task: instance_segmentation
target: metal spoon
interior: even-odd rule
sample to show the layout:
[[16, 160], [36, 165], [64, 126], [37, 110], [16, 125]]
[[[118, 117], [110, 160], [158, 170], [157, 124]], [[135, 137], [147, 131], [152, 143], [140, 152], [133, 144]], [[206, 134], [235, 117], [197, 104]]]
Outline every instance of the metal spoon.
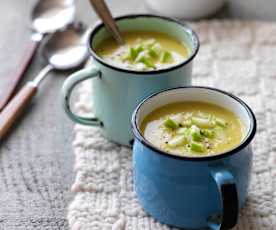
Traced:
[[51, 70], [66, 70], [78, 67], [81, 64], [85, 61], [88, 55], [88, 50], [85, 44], [87, 34], [85, 28], [81, 24], [69, 26], [66, 30], [53, 33], [44, 43], [42, 49], [42, 53], [44, 57], [48, 62], [48, 65], [41, 70], [41, 71], [33, 81], [28, 82], [8, 104], [0, 114], [0, 141], [20, 115], [23, 110], [37, 92], [39, 86], [42, 81]]
[[15, 62], [16, 67], [15, 71], [11, 73], [13, 76], [4, 76], [10, 79], [9, 83], [6, 88], [2, 89], [6, 92], [3, 93], [4, 97], [0, 98], [0, 112], [11, 97], [14, 90], [17, 84], [23, 75], [36, 51], [41, 41], [45, 34], [53, 32], [57, 30], [65, 27], [69, 24], [73, 22], [75, 15], [75, 9], [74, 0], [40, 0], [35, 6], [31, 14], [31, 24], [32, 30], [31, 41], [27, 46], [22, 57], [17, 64]]
[[109, 9], [106, 4], [104, 0], [90, 0], [90, 2], [92, 6], [98, 15], [102, 20], [108, 30], [119, 45], [124, 45], [125, 43], [125, 42], [117, 25], [111, 14]]
[[65, 27], [69, 24], [73, 22], [75, 13], [75, 9], [74, 0], [40, 0], [37, 4], [33, 9], [31, 16], [32, 26], [33, 31], [34, 29], [33, 38], [39, 38], [45, 34], [53, 32], [61, 28]]

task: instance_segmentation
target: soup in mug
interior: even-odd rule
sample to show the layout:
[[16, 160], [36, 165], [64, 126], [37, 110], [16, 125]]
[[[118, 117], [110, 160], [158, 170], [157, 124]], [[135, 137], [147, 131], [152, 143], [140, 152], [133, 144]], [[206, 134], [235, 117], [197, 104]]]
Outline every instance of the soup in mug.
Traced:
[[189, 56], [190, 52], [184, 42], [179, 41], [174, 38], [162, 33], [157, 32], [141, 31], [135, 32], [123, 32], [122, 34], [125, 41], [126, 45], [122, 46], [118, 45], [116, 41], [111, 37], [104, 40], [96, 47], [96, 51], [97, 55], [110, 64], [122, 68], [141, 71], [148, 71], [167, 68], [171, 66], [176, 65], [184, 61]]
[[175, 155], [196, 157], [220, 154], [230, 150], [234, 148], [240, 144], [244, 136], [244, 126], [240, 119], [235, 114], [228, 110], [217, 105], [206, 103], [192, 101], [194, 102], [182, 102], [169, 104], [155, 110], [145, 117], [142, 123], [141, 128], [142, 133], [146, 140], [156, 147], [167, 152]]

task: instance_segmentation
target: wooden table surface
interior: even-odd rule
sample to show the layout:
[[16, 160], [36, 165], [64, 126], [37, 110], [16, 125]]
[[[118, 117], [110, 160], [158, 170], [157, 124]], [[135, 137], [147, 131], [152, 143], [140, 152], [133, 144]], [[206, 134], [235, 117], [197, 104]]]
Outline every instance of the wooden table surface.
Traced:
[[[61, 108], [60, 97], [60, 89], [65, 78], [69, 73], [55, 73], [49, 75], [35, 99], [22, 118], [16, 125], [13, 131], [0, 145], [0, 229], [67, 229], [66, 214], [66, 209], [73, 195], [69, 190], [74, 178], [73, 166], [74, 162], [74, 156], [72, 151], [73, 125], [68, 119]], [[0, 87], [3, 80], [3, 74], [16, 68], [16, 56], [20, 54], [29, 39], [30, 33], [28, 26], [29, 14], [35, 0], [10, 0], [8, 1], [0, 1], [1, 12], [0, 17]], [[144, 5], [134, 0], [125, 1], [121, 0], [109, 0], [108, 3], [114, 15], [146, 12]], [[87, 0], [77, 1], [77, 17], [89, 25], [93, 25], [97, 19], [95, 14], [91, 11]], [[24, 82], [34, 77], [45, 64], [38, 52], [27, 73], [24, 78]]]

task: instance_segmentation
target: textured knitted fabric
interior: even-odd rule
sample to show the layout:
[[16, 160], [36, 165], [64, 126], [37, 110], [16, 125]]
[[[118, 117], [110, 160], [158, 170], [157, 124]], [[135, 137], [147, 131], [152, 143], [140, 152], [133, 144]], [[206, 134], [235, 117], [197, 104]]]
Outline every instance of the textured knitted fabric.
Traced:
[[[260, 22], [220, 21], [205, 21], [192, 24], [190, 25], [198, 32], [201, 43], [201, 47], [198, 55], [194, 61], [194, 69], [193, 84], [211, 86], [231, 92], [240, 97], [249, 104], [255, 113], [258, 121], [258, 130], [253, 144], [254, 154], [252, 177], [247, 202], [240, 215], [239, 222], [235, 229], [240, 230], [260, 230], [267, 229], [276, 230], [276, 85], [276, 24]], [[131, 149], [110, 142], [101, 135], [98, 129], [84, 126], [76, 125], [75, 130], [76, 135], [74, 145], [76, 160], [75, 166], [76, 176], [72, 189], [75, 193], [75, 197], [68, 209], [68, 218], [71, 229], [76, 230], [162, 230], [171, 228], [158, 222], [144, 212], [139, 204], [133, 189], [132, 178], [132, 158]], [[79, 91], [80, 98], [76, 106], [78, 112], [86, 115], [91, 113], [91, 96], [90, 82], [82, 85]]]

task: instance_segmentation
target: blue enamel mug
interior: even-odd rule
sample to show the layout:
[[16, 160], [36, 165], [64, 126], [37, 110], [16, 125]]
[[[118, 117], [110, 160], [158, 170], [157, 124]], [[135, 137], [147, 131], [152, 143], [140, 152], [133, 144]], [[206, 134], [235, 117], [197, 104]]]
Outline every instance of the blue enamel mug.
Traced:
[[[198, 51], [199, 47], [199, 42], [195, 33], [187, 26], [177, 21], [168, 18], [150, 15], [130, 15], [116, 18], [116, 22], [121, 31], [155, 31], [165, 33], [176, 39], [185, 43], [190, 52], [189, 57], [178, 64], [169, 68], [145, 72], [123, 69], [106, 62], [95, 53], [95, 47], [110, 35], [102, 23], [95, 27], [90, 33], [88, 41], [88, 45], [93, 63], [93, 66], [78, 71], [70, 76], [65, 82], [62, 89], [63, 105], [66, 112], [73, 121], [82, 124], [92, 126], [99, 126], [106, 137], [111, 140], [124, 145], [129, 145], [133, 139], [130, 122], [132, 113], [137, 104], [144, 98], [155, 92], [172, 87], [186, 86], [191, 84], [192, 70], [192, 62]], [[70, 98], [72, 91], [77, 84], [88, 79], [92, 79], [92, 93], [91, 98], [93, 106], [94, 117], [87, 118], [76, 115], [71, 111], [70, 104]]]
[[[237, 222], [239, 210], [244, 205], [246, 198], [252, 164], [252, 150], [250, 144], [256, 132], [256, 119], [251, 109], [240, 99], [226, 92], [217, 89], [204, 87], [181, 87], [163, 91], [152, 95], [142, 101], [135, 110], [132, 116], [132, 127], [135, 138], [133, 149], [133, 165], [134, 187], [140, 202], [145, 211], [161, 222], [173, 226], [191, 229], [200, 229], [208, 227], [215, 230], [224, 229], [229, 229], [235, 226]], [[146, 116], [155, 109], [167, 104], [182, 101], [198, 101], [212, 103], [228, 109], [238, 116], [245, 126], [245, 134], [239, 146], [227, 152], [218, 155], [198, 157], [186, 157], [171, 155], [155, 147], [144, 138], [140, 130], [141, 123]]]

